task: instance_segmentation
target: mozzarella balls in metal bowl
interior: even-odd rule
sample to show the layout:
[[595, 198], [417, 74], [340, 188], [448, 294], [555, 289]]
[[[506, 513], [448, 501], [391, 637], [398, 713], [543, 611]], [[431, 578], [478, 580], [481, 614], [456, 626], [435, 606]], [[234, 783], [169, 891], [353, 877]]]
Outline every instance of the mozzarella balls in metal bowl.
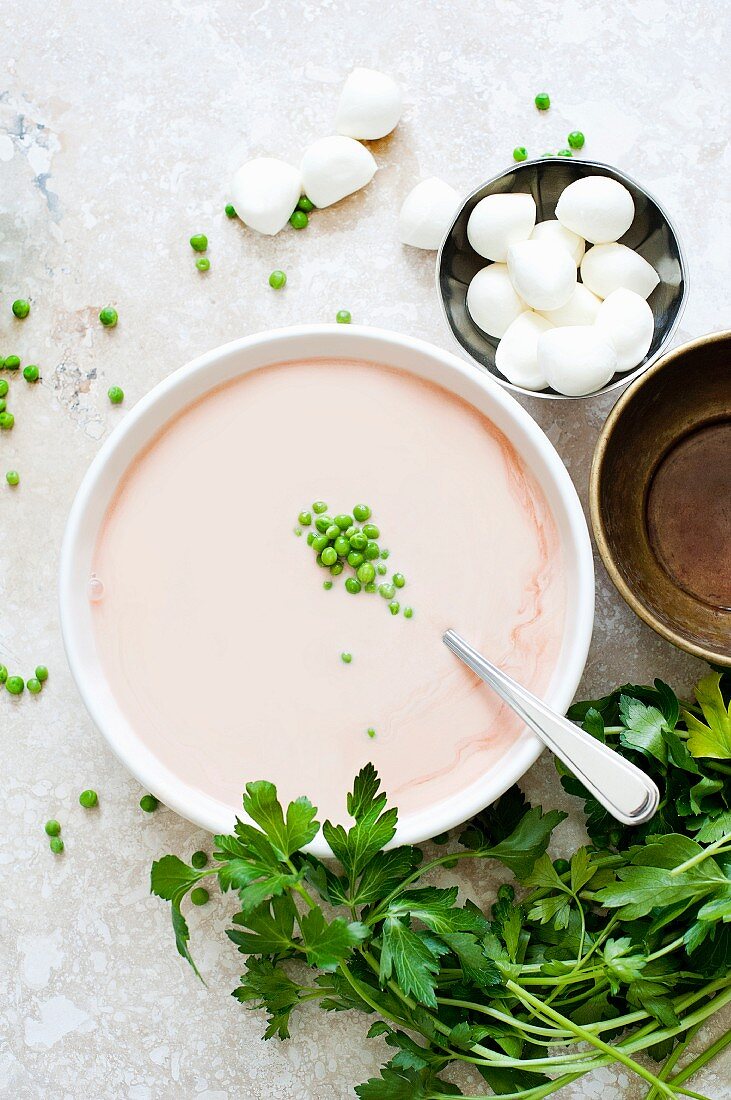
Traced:
[[688, 292], [686, 261], [677, 233], [664, 209], [644, 188], [616, 168], [597, 162], [555, 157], [519, 163], [477, 188], [459, 207], [437, 257], [437, 286], [449, 328], [464, 352], [505, 387], [526, 395], [558, 399], [578, 399], [610, 391], [638, 377], [666, 350], [682, 316]]

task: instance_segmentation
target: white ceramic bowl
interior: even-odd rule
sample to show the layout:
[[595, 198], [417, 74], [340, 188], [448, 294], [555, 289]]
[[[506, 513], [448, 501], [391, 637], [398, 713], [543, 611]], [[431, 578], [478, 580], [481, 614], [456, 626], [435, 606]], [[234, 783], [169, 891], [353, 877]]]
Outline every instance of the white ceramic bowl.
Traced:
[[[231, 807], [185, 784], [160, 762], [118, 707], [96, 651], [87, 589], [96, 537], [115, 489], [131, 462], [170, 418], [199, 399], [208, 390], [242, 374], [270, 363], [306, 358], [339, 357], [379, 362], [442, 385], [479, 409], [507, 436], [539, 483], [552, 510], [559, 532], [568, 575], [567, 610], [562, 646], [557, 653], [546, 701], [562, 713], [571, 702], [584, 667], [592, 630], [594, 607], [593, 561], [587, 527], [578, 497], [563, 463], [545, 435], [524, 409], [488, 376], [453, 355], [419, 340], [375, 328], [335, 325], [297, 326], [236, 340], [199, 357], [161, 382], [125, 416], [93, 460], [72, 506], [62, 546], [60, 572], [60, 606], [62, 630], [70, 667], [90, 715], [116, 754], [143, 786], [173, 810], [211, 832], [229, 832], [235, 817]], [[429, 805], [401, 820], [394, 843], [417, 843], [457, 825], [496, 799], [535, 762], [543, 746], [527, 728], [506, 756], [478, 780], [435, 810]], [[320, 835], [309, 848], [315, 855], [327, 856], [330, 851]]]

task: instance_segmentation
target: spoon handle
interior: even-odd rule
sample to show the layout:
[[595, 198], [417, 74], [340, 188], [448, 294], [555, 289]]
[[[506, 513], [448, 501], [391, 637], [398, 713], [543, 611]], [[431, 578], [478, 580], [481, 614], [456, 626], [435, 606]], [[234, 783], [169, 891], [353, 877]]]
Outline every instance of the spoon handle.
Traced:
[[456, 632], [449, 630], [443, 636], [444, 643], [474, 672], [493, 689], [576, 776], [613, 817], [627, 825], [641, 824], [653, 817], [659, 802], [658, 787], [642, 770], [550, 708], [477, 652]]

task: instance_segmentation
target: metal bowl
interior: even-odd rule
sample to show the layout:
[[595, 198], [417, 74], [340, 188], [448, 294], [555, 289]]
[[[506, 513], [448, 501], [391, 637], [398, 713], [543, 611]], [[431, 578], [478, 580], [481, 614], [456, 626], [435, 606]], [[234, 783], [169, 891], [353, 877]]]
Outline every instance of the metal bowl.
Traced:
[[650, 368], [641, 380], [623, 394], [608, 416], [597, 443], [590, 478], [591, 521], [599, 553], [614, 585], [633, 611], [666, 640], [702, 659], [731, 668], [731, 563], [729, 559], [731, 474], [729, 438], [731, 434], [731, 330], [707, 335], [672, 350]]
[[522, 163], [505, 171], [473, 191], [462, 204], [443, 242], [437, 257], [437, 287], [449, 329], [464, 352], [506, 388], [531, 397], [570, 400], [584, 399], [559, 394], [555, 390], [533, 391], [510, 383], [495, 367], [495, 351], [499, 341], [483, 332], [472, 320], [466, 307], [466, 291], [473, 276], [489, 262], [475, 252], [467, 240], [467, 222], [475, 205], [487, 195], [514, 192], [532, 194], [536, 203], [538, 221], [554, 218], [557, 201], [564, 188], [577, 179], [593, 175], [608, 176], [623, 184], [631, 193], [635, 206], [635, 220], [620, 242], [639, 252], [657, 271], [661, 280], [648, 299], [655, 318], [654, 339], [643, 362], [631, 372], [617, 374], [600, 390], [585, 396], [593, 397], [623, 386], [639, 377], [667, 348], [681, 318], [688, 292], [687, 264], [677, 233], [664, 209], [643, 187], [617, 169], [598, 162], [552, 157]]

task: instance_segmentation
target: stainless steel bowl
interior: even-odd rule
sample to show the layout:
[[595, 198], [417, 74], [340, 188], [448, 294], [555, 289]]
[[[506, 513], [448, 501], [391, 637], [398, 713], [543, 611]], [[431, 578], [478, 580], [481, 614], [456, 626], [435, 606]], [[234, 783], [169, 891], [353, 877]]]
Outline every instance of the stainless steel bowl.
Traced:
[[466, 309], [466, 293], [472, 277], [489, 262], [475, 252], [467, 240], [467, 223], [474, 206], [487, 195], [514, 192], [532, 194], [537, 206], [537, 221], [555, 218], [555, 208], [562, 190], [577, 179], [592, 175], [605, 175], [619, 181], [631, 192], [635, 205], [635, 220], [620, 241], [639, 253], [658, 271], [660, 282], [648, 299], [655, 318], [653, 342], [643, 362], [631, 372], [616, 374], [609, 383], [590, 397], [621, 387], [637, 378], [666, 350], [681, 318], [688, 294], [688, 277], [685, 256], [674, 226], [660, 204], [639, 184], [617, 169], [598, 162], [553, 157], [525, 162], [510, 168], [473, 191], [462, 204], [440, 248], [437, 259], [437, 287], [448, 325], [458, 344], [476, 364], [490, 372], [499, 383], [511, 391], [533, 397], [569, 400], [585, 399], [562, 395], [551, 389], [538, 392], [511, 384], [495, 367], [495, 352], [498, 342], [475, 325]]

